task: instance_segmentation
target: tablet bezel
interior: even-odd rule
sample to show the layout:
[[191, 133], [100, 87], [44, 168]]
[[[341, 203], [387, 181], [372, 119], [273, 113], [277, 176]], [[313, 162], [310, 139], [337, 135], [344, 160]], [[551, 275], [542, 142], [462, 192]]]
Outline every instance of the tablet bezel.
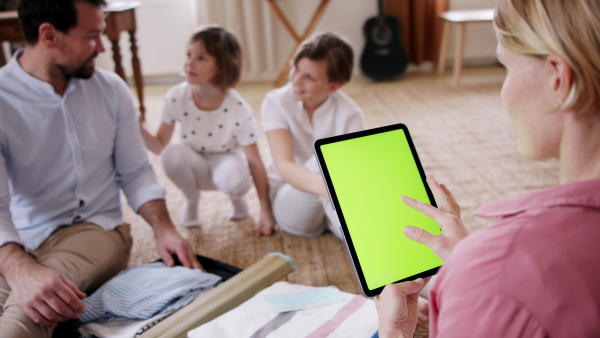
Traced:
[[[417, 153], [407, 126], [400, 123], [360, 131], [326, 138], [319, 139], [314, 142], [313, 148], [328, 194], [340, 223], [340, 229], [344, 239], [348, 253], [351, 259], [355, 274], [358, 281], [362, 293], [367, 297], [373, 297], [379, 295], [385, 286], [382, 286], [375, 289], [369, 289], [361, 267], [343, 214], [325, 161], [321, 150], [321, 146], [329, 144], [397, 130], [402, 130], [405, 136], [429, 200], [430, 204], [437, 207], [433, 194], [426, 181], [425, 173]], [[426, 278], [435, 274], [441, 266], [440, 266], [394, 282], [395, 283], [422, 278]]]

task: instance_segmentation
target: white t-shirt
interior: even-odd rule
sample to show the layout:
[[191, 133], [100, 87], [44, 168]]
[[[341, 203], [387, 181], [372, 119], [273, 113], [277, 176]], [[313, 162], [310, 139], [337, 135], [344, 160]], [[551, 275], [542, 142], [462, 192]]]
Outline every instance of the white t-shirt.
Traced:
[[198, 108], [193, 101], [191, 88], [186, 81], [173, 87], [167, 92], [161, 113], [161, 120], [168, 124], [181, 123], [180, 142], [189, 146], [197, 152], [208, 153], [224, 153], [233, 152], [240, 147], [256, 143], [258, 139], [258, 130], [250, 107], [234, 88], [228, 89], [222, 104], [218, 109], [211, 111], [205, 111]]
[[[313, 114], [312, 122], [310, 121], [301, 101], [295, 101], [292, 97], [292, 85], [289, 83], [283, 87], [269, 91], [262, 103], [261, 112], [263, 132], [267, 132], [271, 130], [284, 129], [289, 130], [292, 140], [294, 158], [297, 164], [302, 165], [310, 158], [314, 157], [313, 144], [315, 140], [365, 129], [365, 122], [363, 113], [359, 106], [350, 98], [339, 90], [330, 96]], [[268, 167], [268, 177], [281, 181], [280, 177], [273, 162]]]

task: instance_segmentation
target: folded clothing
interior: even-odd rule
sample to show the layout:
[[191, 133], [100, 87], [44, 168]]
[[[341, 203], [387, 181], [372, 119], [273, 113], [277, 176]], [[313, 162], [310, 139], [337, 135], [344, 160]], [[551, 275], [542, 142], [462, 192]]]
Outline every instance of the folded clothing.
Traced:
[[249, 337], [253, 338], [290, 337], [301, 337], [314, 338], [323, 337], [336, 338], [371, 337], [377, 330], [377, 314], [373, 300], [354, 294], [343, 292], [339, 292], [341, 296], [337, 301], [293, 311], [278, 313], [272, 306], [271, 298], [293, 300], [298, 294], [318, 291], [319, 296], [331, 294], [331, 287], [324, 287], [320, 288], [282, 282], [278, 282], [263, 290], [247, 301], [226, 313], [188, 332], [187, 337], [192, 338], [214, 337], [225, 338]]
[[160, 314], [176, 310], [190, 303], [202, 290], [216, 286], [222, 279], [221, 277], [195, 269], [191, 269], [180, 266], [168, 267], [160, 261], [130, 268], [120, 273], [97, 290], [83, 301], [87, 311], [80, 315], [78, 322], [82, 324], [94, 321], [105, 321], [119, 319], [136, 319], [140, 320], [147, 319]]

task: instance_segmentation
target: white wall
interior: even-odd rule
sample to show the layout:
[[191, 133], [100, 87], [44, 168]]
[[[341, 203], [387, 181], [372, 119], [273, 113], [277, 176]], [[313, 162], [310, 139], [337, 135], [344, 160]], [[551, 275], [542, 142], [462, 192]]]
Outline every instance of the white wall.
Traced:
[[[136, 9], [138, 53], [146, 83], [170, 81], [176, 81], [182, 69], [185, 55], [185, 45], [191, 33], [196, 26], [212, 19], [204, 16], [202, 3], [223, 0], [139, 0], [140, 6]], [[314, 32], [334, 31], [346, 37], [350, 41], [358, 59], [363, 47], [362, 26], [367, 19], [377, 14], [377, 2], [373, 0], [332, 0]], [[490, 23], [481, 23], [468, 25], [464, 56], [467, 64], [491, 63], [494, 59], [496, 41]], [[298, 1], [279, 1], [278, 4], [298, 33], [303, 30], [320, 0], [302, 0]], [[280, 69], [295, 45], [291, 37], [277, 18], [271, 15], [272, 25], [277, 43], [273, 60], [278, 63], [274, 69]], [[451, 9], [493, 7], [498, 0], [451, 0]], [[128, 34], [122, 34], [120, 43], [124, 66], [127, 74], [131, 75], [129, 40]], [[112, 70], [114, 66], [111, 56], [110, 42], [106, 41], [107, 52], [99, 57], [98, 66]], [[267, 78], [273, 79], [278, 75], [278, 71], [273, 71], [273, 74], [266, 74]], [[267, 0], [241, 0], [259, 3]], [[256, 80], [245, 76], [242, 80]], [[448, 53], [453, 53], [452, 46]]]
[[[141, 63], [142, 72], [145, 77], [145, 82], [151, 82], [153, 76], [176, 78], [183, 69], [183, 63], [185, 59], [185, 46], [194, 27], [196, 19], [193, 4], [195, 0], [138, 0], [140, 6], [135, 10], [137, 29], [136, 37], [137, 39], [138, 53]], [[129, 37], [128, 33], [122, 33], [120, 43], [122, 59], [122, 64], [128, 76], [132, 76], [131, 65], [131, 58]], [[106, 52], [98, 57], [97, 64], [101, 67], [108, 69], [114, 69], [114, 63], [112, 59], [111, 43], [104, 37]]]

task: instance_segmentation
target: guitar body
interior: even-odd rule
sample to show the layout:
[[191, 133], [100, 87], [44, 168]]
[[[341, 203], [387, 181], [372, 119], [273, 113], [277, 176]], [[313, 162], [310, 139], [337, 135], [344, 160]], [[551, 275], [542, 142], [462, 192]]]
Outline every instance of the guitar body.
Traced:
[[365, 75], [376, 81], [390, 80], [404, 73], [409, 63], [409, 57], [398, 36], [399, 26], [399, 22], [395, 17], [389, 16], [385, 16], [380, 13], [379, 16], [368, 19], [363, 28], [363, 31], [366, 41], [364, 49], [361, 55], [360, 64], [362, 70]]

